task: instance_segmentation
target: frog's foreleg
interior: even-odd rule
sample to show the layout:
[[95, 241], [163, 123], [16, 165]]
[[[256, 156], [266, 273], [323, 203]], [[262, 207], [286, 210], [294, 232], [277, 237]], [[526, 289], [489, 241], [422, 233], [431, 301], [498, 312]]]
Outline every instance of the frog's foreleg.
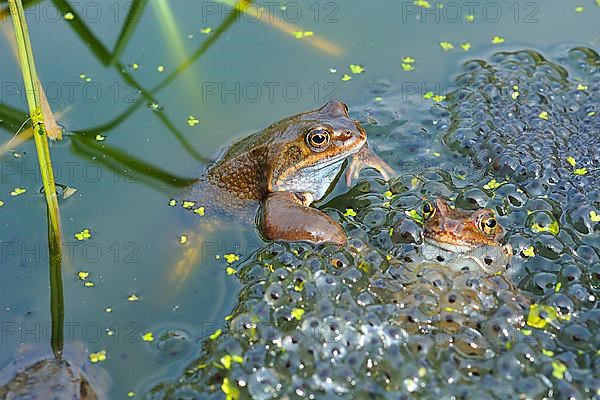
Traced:
[[327, 242], [343, 245], [346, 241], [346, 235], [340, 224], [324, 213], [316, 209], [306, 206], [312, 202], [312, 196], [308, 194], [299, 194], [282, 191], [269, 194], [263, 202], [260, 214], [261, 228], [264, 236], [271, 240], [306, 241], [317, 243], [323, 243]]
[[365, 143], [365, 144], [352, 158], [346, 170], [346, 182], [349, 187], [353, 180], [357, 179], [362, 169], [370, 167], [376, 169], [382, 175], [385, 180], [388, 180], [397, 175], [396, 174], [395, 170], [383, 160]]

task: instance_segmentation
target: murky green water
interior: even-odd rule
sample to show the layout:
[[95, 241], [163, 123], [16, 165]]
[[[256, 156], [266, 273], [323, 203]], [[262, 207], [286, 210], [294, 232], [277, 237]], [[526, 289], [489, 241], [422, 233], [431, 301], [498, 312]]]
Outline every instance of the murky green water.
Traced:
[[[494, 285], [572, 315], [546, 334], [533, 328], [535, 340], [507, 349], [505, 343], [523, 335], [507, 319], [527, 316], [514, 299], [500, 299], [512, 313], [488, 304], [488, 312], [470, 316], [474, 321], [496, 321], [508, 331], [490, 348], [494, 356], [465, 367], [470, 357], [443, 350], [437, 360], [420, 351], [381, 358], [372, 370], [348, 367], [359, 378], [360, 393], [411, 392], [404, 380], [421, 377], [420, 366], [431, 371], [420, 390], [437, 397], [488, 384], [499, 398], [528, 393], [533, 397], [547, 395], [546, 375], [555, 396], [577, 389], [580, 397], [591, 397], [598, 388], [598, 302], [598, 224], [589, 212], [598, 211], [598, 116], [598, 77], [598, 59], [568, 50], [579, 45], [598, 50], [600, 7], [593, 2], [447, 2], [424, 9], [407, 2], [315, 2], [265, 3], [265, 23], [249, 15], [231, 16], [231, 8], [217, 3], [149, 1], [133, 3], [141, 10], [128, 35], [122, 34], [130, 2], [71, 2], [73, 19], [64, 19], [68, 2], [26, 2], [36, 61], [50, 101], [69, 136], [52, 146], [57, 182], [78, 189], [76, 194], [61, 202], [65, 247], [64, 280], [66, 341], [82, 341], [90, 352], [106, 351], [107, 359], [97, 364], [111, 373], [111, 398], [141, 397], [159, 382], [175, 381], [196, 358], [218, 362], [223, 354], [241, 346], [246, 356], [249, 341], [223, 320], [231, 313], [238, 324], [251, 312], [287, 333], [298, 331], [296, 324], [276, 325], [277, 317], [297, 305], [307, 306], [306, 318], [331, 315], [331, 304], [345, 311], [351, 299], [361, 306], [380, 304], [383, 310], [353, 310], [352, 331], [363, 325], [390, 327], [398, 310], [384, 306], [389, 294], [369, 293], [368, 282], [388, 265], [377, 258], [406, 250], [387, 235], [420, 195], [443, 194], [467, 205], [495, 207], [517, 253], [507, 276], [519, 286], [509, 290], [497, 282], [480, 285], [495, 293]], [[183, 250], [179, 237], [193, 225], [167, 203], [226, 143], [288, 115], [317, 107], [332, 98], [343, 99], [364, 124], [378, 152], [404, 175], [397, 183], [411, 189], [387, 208], [382, 194], [389, 188], [370, 178], [348, 195], [333, 199], [329, 206], [359, 210], [356, 221], [337, 214], [352, 235], [363, 239], [374, 267], [356, 279], [352, 267], [342, 281], [353, 289], [344, 301], [315, 277], [316, 299], [256, 306], [276, 279], [254, 269], [263, 262], [290, 267], [305, 262], [273, 258], [285, 251], [266, 248], [256, 233], [232, 235], [236, 228], [212, 233], [203, 248], [201, 260], [183, 282], [176, 280], [173, 269]], [[0, 207], [1, 329], [0, 365], [10, 364], [20, 343], [48, 343], [50, 334], [48, 271], [45, 212], [33, 143], [27, 142], [1, 155]], [[25, 119], [26, 109], [18, 66], [6, 36], [0, 41], [2, 126], [6, 143]], [[286, 360], [276, 354], [256, 355], [241, 368], [192, 376], [182, 390], [208, 391], [212, 384], [221, 397], [219, 376], [249, 380], [253, 365], [284, 369]], [[332, 393], [344, 393], [335, 377], [327, 382], [328, 365], [320, 359], [313, 365], [323, 383], [303, 387], [307, 391], [327, 388]], [[492, 56], [493, 52], [533, 49], [569, 71], [568, 78], [553, 66], [535, 64], [535, 55]], [[409, 187], [412, 176], [428, 169], [449, 171], [452, 181], [425, 171], [422, 186]], [[561, 234], [531, 233], [532, 224], [551, 224], [553, 218], [559, 222]], [[569, 372], [558, 379], [551, 356], [539, 354], [543, 349], [560, 355]], [[227, 275], [224, 254], [239, 254], [238, 275]], [[492, 178], [502, 181], [508, 177], [510, 182], [494, 194], [480, 190]], [[322, 250], [323, 264], [305, 265], [310, 280], [336, 250]], [[458, 88], [468, 88], [435, 106], [427, 91], [444, 96]], [[565, 157], [572, 156], [587, 173], [575, 176]], [[285, 384], [304, 375], [300, 372], [268, 378]], [[473, 58], [487, 60], [493, 67], [461, 66]], [[351, 253], [344, 255], [349, 267], [359, 265], [361, 258]], [[79, 241], [73, 236], [87, 228], [91, 233], [89, 240]], [[512, 108], [513, 92], [518, 92], [523, 108]], [[281, 29], [315, 34], [299, 39]], [[348, 68], [352, 63], [363, 66], [366, 72], [355, 74]], [[225, 333], [214, 344], [209, 337], [219, 328]], [[490, 381], [468, 369], [490, 372]], [[347, 190], [341, 182], [330, 198]], [[531, 131], [526, 147], [518, 136]], [[451, 375], [451, 365], [459, 365], [460, 376]], [[454, 49], [443, 51], [440, 42], [452, 43]], [[534, 246], [534, 258], [520, 252]], [[497, 168], [488, 168], [490, 160], [500, 160]], [[11, 195], [17, 188], [27, 189], [22, 195]], [[233, 336], [239, 345], [226, 345]], [[90, 272], [84, 281], [77, 273]]]

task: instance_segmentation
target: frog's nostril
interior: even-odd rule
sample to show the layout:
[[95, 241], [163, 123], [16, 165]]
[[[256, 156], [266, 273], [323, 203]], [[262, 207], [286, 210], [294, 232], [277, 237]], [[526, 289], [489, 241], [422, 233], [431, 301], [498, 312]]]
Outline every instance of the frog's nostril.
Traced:
[[353, 134], [351, 130], [344, 130], [339, 133], [338, 138], [339, 140], [344, 141], [348, 140], [352, 138]]

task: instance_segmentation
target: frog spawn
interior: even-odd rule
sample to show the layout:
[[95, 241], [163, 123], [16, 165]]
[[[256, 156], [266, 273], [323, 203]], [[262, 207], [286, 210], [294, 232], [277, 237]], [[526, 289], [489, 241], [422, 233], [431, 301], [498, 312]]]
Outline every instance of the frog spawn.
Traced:
[[[387, 185], [377, 178], [364, 178], [348, 192], [325, 204], [330, 215], [341, 221], [350, 238], [345, 247], [315, 247], [302, 244], [269, 244], [241, 265], [238, 275], [244, 285], [239, 302], [218, 339], [205, 341], [198, 360], [190, 364], [180, 379], [154, 387], [151, 398], [194, 396], [223, 398], [225, 378], [240, 398], [257, 397], [325, 398], [351, 393], [353, 398], [446, 398], [588, 397], [599, 396], [600, 356], [600, 315], [596, 310], [600, 293], [600, 261], [597, 254], [599, 225], [589, 215], [599, 204], [593, 188], [582, 184], [597, 179], [594, 161], [598, 138], [587, 133], [599, 122], [586, 116], [598, 101], [597, 57], [584, 50], [574, 50], [561, 57], [561, 65], [551, 65], [529, 52], [492, 57], [493, 68], [467, 63], [458, 84], [474, 91], [470, 98], [461, 89], [450, 98], [450, 108], [435, 107], [420, 122], [431, 136], [444, 136], [447, 144], [467, 158], [459, 161], [448, 151], [438, 160], [441, 167], [403, 176]], [[442, 262], [422, 259], [420, 225], [405, 212], [418, 209], [424, 198], [450, 197], [456, 206], [465, 209], [491, 208], [495, 211], [514, 252], [508, 271], [499, 270], [493, 275], [444, 268]], [[583, 149], [577, 162], [588, 167], [588, 174], [576, 175], [556, 157], [547, 162], [546, 148], [560, 149], [561, 155], [572, 149]], [[364, 113], [378, 120], [380, 131], [391, 126], [392, 135], [401, 135], [398, 118], [383, 105]], [[535, 146], [523, 147], [506, 132], [525, 126]], [[574, 70], [589, 88], [581, 94], [561, 71]], [[465, 174], [461, 162], [485, 168], [489, 158], [496, 160], [486, 173]], [[518, 84], [524, 104], [517, 119], [510, 94]], [[244, 360], [225, 368], [220, 361], [227, 355], [239, 355]], [[549, 129], [544, 119], [536, 120], [545, 106], [556, 124]], [[427, 154], [414, 145], [415, 162], [421, 162]], [[565, 129], [585, 134], [578, 138], [559, 133]], [[357, 216], [342, 216], [342, 210], [353, 207]], [[491, 178], [502, 184], [491, 188]], [[475, 121], [487, 121], [474, 129]], [[373, 127], [365, 124], [371, 138]], [[572, 147], [564, 147], [564, 137]]]

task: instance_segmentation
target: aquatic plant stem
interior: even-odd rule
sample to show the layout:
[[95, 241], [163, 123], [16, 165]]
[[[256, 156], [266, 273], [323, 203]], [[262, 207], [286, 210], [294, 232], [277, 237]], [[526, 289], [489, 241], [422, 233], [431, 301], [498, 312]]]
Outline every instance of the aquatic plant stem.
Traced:
[[[33, 131], [34, 138], [47, 205], [48, 219], [50, 261], [51, 291], [51, 300], [59, 301], [56, 290], [60, 292], [60, 301], [56, 304], [50, 304], [53, 318], [53, 329], [52, 346], [55, 356], [60, 357], [63, 345], [62, 340], [62, 324], [56, 325], [55, 320], [55, 311], [64, 308], [62, 302], [62, 281], [51, 278], [61, 277], [61, 267], [62, 257], [60, 219], [56, 189], [50, 154], [47, 134], [42, 107], [42, 100], [39, 90], [39, 81], [35, 66], [34, 59], [23, 7], [21, 0], [8, 0], [17, 44], [19, 58], [25, 86], [25, 90]], [[60, 282], [60, 288], [55, 287]]]

